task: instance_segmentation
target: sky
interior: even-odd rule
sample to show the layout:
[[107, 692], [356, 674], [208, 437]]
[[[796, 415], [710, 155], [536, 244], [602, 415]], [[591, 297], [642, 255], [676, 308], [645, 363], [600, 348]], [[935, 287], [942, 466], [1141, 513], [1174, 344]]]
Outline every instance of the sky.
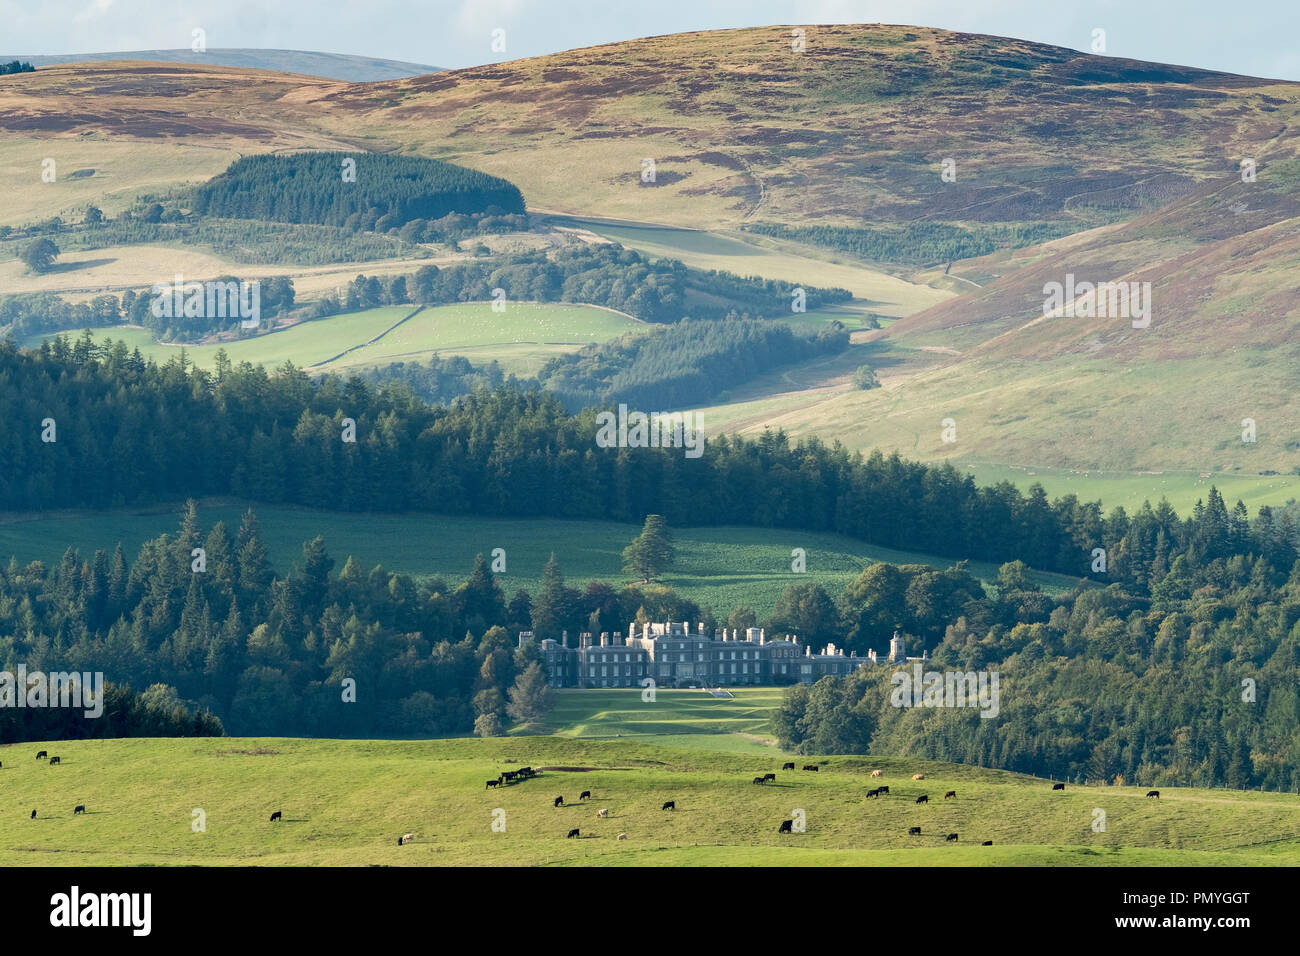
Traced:
[[[1199, 0], [1099, 0], [1089, 3], [1059, 0], [638, 0], [331, 0], [0, 0], [0, 53], [29, 55], [188, 48], [195, 29], [203, 29], [208, 47], [260, 47], [356, 54], [454, 68], [538, 55], [609, 42], [670, 33], [774, 24], [895, 23], [1014, 37], [1091, 52], [1095, 29], [1105, 30], [1105, 54], [1300, 81], [1300, 1], [1270, 0], [1236, 4]], [[504, 30], [505, 52], [493, 50], [494, 30]]]

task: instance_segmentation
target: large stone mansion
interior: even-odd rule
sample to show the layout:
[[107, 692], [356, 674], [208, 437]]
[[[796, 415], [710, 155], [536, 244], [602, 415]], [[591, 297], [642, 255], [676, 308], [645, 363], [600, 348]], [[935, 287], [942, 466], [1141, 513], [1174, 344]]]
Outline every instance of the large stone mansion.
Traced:
[[[559, 641], [544, 638], [540, 643], [543, 667], [549, 684], [554, 687], [642, 687], [646, 678], [652, 678], [656, 686], [673, 687], [811, 683], [827, 675], [843, 676], [878, 660], [874, 650], [865, 657], [848, 654], [829, 643], [819, 654], [797, 638], [767, 641], [764, 628], [750, 628], [742, 635], [739, 629], [719, 629], [708, 635], [700, 623], [693, 633], [688, 623], [676, 622], [636, 624], [631, 623], [626, 638], [619, 632], [601, 634], [597, 642], [590, 633], [579, 634], [577, 647], [570, 647], [567, 630]], [[903, 640], [895, 633], [887, 661], [900, 663], [906, 660]], [[519, 647], [534, 638], [532, 631], [519, 633]]]

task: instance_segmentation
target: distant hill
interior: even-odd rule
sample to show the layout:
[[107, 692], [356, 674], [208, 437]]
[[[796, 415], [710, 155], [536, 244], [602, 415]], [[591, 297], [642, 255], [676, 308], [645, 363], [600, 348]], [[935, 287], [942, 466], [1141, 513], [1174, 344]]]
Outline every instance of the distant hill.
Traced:
[[369, 82], [399, 79], [440, 72], [438, 67], [401, 61], [332, 53], [269, 49], [229, 48], [196, 53], [188, 49], [157, 50], [37, 56], [2, 56], [0, 62], [8, 62], [15, 59], [32, 63], [35, 67], [78, 62], [151, 61], [205, 64], [258, 69], [353, 82]]

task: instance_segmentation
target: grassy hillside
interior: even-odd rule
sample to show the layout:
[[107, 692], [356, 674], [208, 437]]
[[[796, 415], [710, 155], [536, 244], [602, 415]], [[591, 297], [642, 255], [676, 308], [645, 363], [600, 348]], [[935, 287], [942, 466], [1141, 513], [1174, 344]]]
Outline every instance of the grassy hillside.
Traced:
[[[301, 544], [321, 534], [340, 567], [348, 555], [355, 555], [365, 571], [381, 563], [389, 570], [424, 576], [437, 573], [456, 583], [469, 574], [475, 555], [500, 547], [506, 550], [508, 570], [497, 578], [509, 597], [518, 587], [536, 591], [543, 567], [553, 551], [570, 586], [580, 587], [592, 579], [624, 583], [631, 579], [622, 573], [622, 548], [640, 533], [640, 526], [598, 521], [456, 517], [430, 515], [352, 514], [259, 504], [255, 507], [272, 564], [282, 572], [301, 557]], [[733, 607], [747, 605], [766, 618], [785, 586], [812, 580], [836, 595], [873, 561], [951, 565], [951, 560], [867, 545], [840, 535], [730, 527], [724, 528], [672, 529], [679, 558], [663, 581], [685, 596], [726, 616]], [[177, 508], [161, 508], [147, 512], [121, 510], [90, 514], [0, 515], [0, 562], [16, 555], [21, 563], [38, 559], [54, 566], [69, 545], [88, 557], [99, 547], [110, 551], [119, 540], [132, 558], [143, 541], [176, 530]], [[205, 525], [222, 520], [233, 535], [247, 506], [231, 502], [203, 502], [199, 513]], [[1053, 573], [1036, 576], [1042, 586], [1055, 590], [1073, 587], [1077, 580]], [[791, 550], [797, 546], [807, 551], [807, 572], [796, 575], [791, 569]], [[997, 574], [993, 564], [972, 563], [971, 572], [990, 582]]]
[[[819, 773], [780, 771], [783, 754], [751, 755], [634, 743], [526, 737], [488, 740], [374, 741], [222, 738], [25, 743], [1, 747], [4, 814], [0, 814], [0, 862], [4, 865], [718, 865], [1294, 865], [1300, 861], [1300, 798], [1293, 794], [1164, 789], [1160, 801], [1144, 799], [1141, 787], [1050, 790], [1050, 782], [1008, 773], [922, 761], [867, 757], [792, 758], [823, 765]], [[500, 791], [484, 789], [484, 781], [523, 764], [543, 769], [539, 777]], [[892, 794], [872, 801], [862, 797], [878, 767]], [[804, 810], [806, 833], [777, 834], [778, 824]], [[39, 748], [61, 756], [61, 767], [32, 759]], [[1091, 832], [1096, 807], [1106, 811], [1106, 832]], [[777, 783], [754, 787], [752, 776], [776, 771]], [[204, 811], [206, 832], [193, 832], [194, 809]], [[922, 792], [937, 798], [926, 806], [912, 802]], [[412, 845], [398, 847], [397, 836], [415, 833]], [[658, 809], [665, 800], [676, 801], [675, 813]], [[956, 800], [937, 799], [949, 788], [958, 791]], [[950, 831], [961, 835], [956, 845], [942, 842]], [[584, 805], [576, 799], [585, 788], [594, 794]], [[579, 839], [564, 838], [571, 827], [583, 831]], [[909, 826], [921, 826], [920, 838], [906, 835]], [[493, 832], [493, 821], [504, 819], [505, 832]], [[551, 806], [556, 794], [572, 804]], [[285, 819], [267, 822], [276, 809]]]
[[[663, 36], [374, 84], [348, 84], [217, 66], [119, 63], [53, 66], [8, 81], [0, 93], [0, 129], [71, 137], [106, 129], [138, 142], [165, 134], [176, 144], [212, 142], [247, 153], [323, 140], [349, 148], [393, 148], [456, 161], [516, 181], [534, 207], [579, 214], [716, 228], [751, 221], [861, 225], [863, 220], [1072, 221], [1088, 226], [1155, 205], [1224, 170], [1223, 143], [1244, 155], [1263, 156], [1297, 111], [1297, 85], [1109, 57], [1011, 39], [878, 24], [806, 27], [806, 51], [792, 51], [790, 25]], [[956, 183], [940, 181], [940, 162], [958, 157]], [[642, 185], [641, 159], [656, 159], [656, 182]], [[63, 108], [75, 91], [78, 111]]]

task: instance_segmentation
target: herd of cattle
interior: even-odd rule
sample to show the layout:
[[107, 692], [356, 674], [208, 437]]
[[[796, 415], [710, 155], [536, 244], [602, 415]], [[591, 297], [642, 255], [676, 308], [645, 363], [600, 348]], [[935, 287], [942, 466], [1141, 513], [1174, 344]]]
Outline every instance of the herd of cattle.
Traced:
[[[515, 771], [503, 771], [495, 780], [487, 780], [485, 789], [509, 786], [538, 776], [539, 772], [528, 766]], [[777, 781], [776, 773], [770, 772], [753, 778], [752, 783], [758, 786]], [[866, 798], [878, 798], [891, 792], [889, 786], [883, 785], [866, 791]], [[48, 759], [50, 767], [60, 764], [60, 756], [49, 756], [47, 751], [41, 750], [36, 754], [37, 759]], [[793, 820], [783, 820], [779, 826], [778, 834], [793, 833]], [[407, 833], [398, 838], [398, 846], [412, 843], [415, 834]], [[660, 811], [676, 811], [675, 799], [663, 803]], [[929, 804], [929, 794], [920, 794], [915, 799], [915, 804]], [[921, 826], [910, 826], [907, 832], [909, 836], [921, 836]], [[563, 794], [554, 798], [552, 806], [556, 808], [565, 806]], [[567, 831], [566, 838], [580, 838], [580, 828], [574, 828]], [[819, 772], [819, 764], [809, 764], [802, 767], [805, 772]], [[592, 797], [590, 789], [580, 792], [579, 801], [584, 802]], [[601, 819], [609, 818], [609, 810], [603, 807], [595, 815]], [[945, 842], [958, 842], [959, 833], [946, 834]], [[80, 804], [74, 808], [74, 815], [86, 813], [86, 805]], [[270, 815], [270, 822], [284, 819], [280, 810]], [[958, 798], [955, 789], [944, 793], [945, 800]], [[1052, 791], [1065, 791], [1065, 783], [1053, 783]], [[1150, 790], [1145, 797], [1160, 799], [1159, 790]], [[781, 770], [795, 770], [795, 762], [785, 762]], [[883, 778], [884, 772], [878, 769], [870, 773], [871, 778]], [[925, 774], [917, 773], [912, 776], [912, 781], [925, 781]], [[627, 840], [627, 833], [619, 833], [617, 840]], [[32, 809], [30, 819], [36, 819], [38, 810]], [[993, 846], [993, 840], [983, 841], [982, 846]]]
[[[486, 781], [486, 789], [509, 785], [538, 775], [530, 766], [517, 771], [501, 773], [497, 779]], [[752, 778], [752, 785], [763, 785], [777, 782], [777, 773], [769, 772]], [[887, 784], [866, 790], [865, 797], [875, 799], [890, 794], [890, 788]], [[794, 819], [781, 821], [778, 830], [779, 834], [794, 833]], [[663, 803], [661, 811], [674, 811], [677, 807], [674, 799]], [[554, 808], [566, 806], [563, 795], [557, 795], [551, 803]], [[912, 826], [907, 829], [908, 836], [922, 836], [921, 826]], [[580, 827], [567, 830], [566, 838], [581, 838]], [[945, 835], [945, 843], [959, 842], [959, 833], [953, 832]], [[929, 804], [929, 795], [922, 793], [916, 797], [914, 804]], [[944, 792], [943, 800], [956, 800], [958, 795], [954, 789]], [[593, 797], [591, 790], [583, 790], [578, 798], [581, 803]], [[819, 772], [820, 766], [816, 764], [803, 765], [802, 770], [808, 772]], [[596, 812], [597, 819], [609, 818], [609, 809], [603, 808]], [[883, 778], [884, 771], [877, 769], [870, 773], [871, 778]], [[913, 782], [926, 780], [924, 772], [912, 775]], [[795, 762], [785, 762], [781, 770], [795, 770]], [[1052, 791], [1064, 791], [1065, 783], [1053, 783]], [[399, 846], [412, 839], [411, 833], [398, 839]], [[1153, 789], [1145, 796], [1159, 798], [1159, 791]], [[627, 840], [627, 833], [619, 833], [617, 840]], [[993, 846], [993, 840], [982, 841], [981, 846]]]

